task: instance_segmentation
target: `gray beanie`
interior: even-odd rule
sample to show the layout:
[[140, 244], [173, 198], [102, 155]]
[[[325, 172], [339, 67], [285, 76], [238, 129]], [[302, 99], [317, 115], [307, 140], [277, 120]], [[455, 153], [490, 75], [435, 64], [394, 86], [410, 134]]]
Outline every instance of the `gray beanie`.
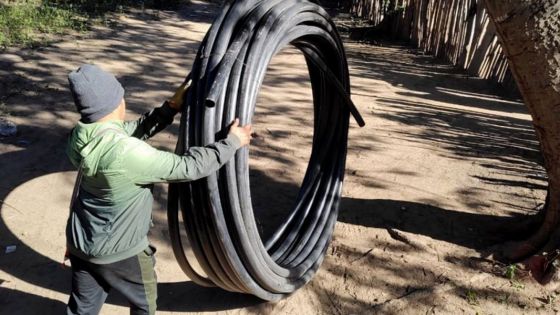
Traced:
[[78, 111], [81, 115], [81, 121], [85, 123], [92, 123], [104, 117], [112, 112], [117, 108], [124, 96], [124, 89], [114, 75], [103, 70], [97, 66], [89, 64], [82, 64], [76, 71], [72, 71], [68, 76], [71, 91]]

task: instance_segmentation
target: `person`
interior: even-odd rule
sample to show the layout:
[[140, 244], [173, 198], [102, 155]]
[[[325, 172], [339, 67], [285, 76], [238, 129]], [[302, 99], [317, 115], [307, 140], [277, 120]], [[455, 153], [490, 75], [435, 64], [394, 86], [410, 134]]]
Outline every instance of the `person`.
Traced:
[[174, 117], [181, 109], [185, 92], [188, 88], [185, 83], [180, 86], [171, 100], [134, 121], [125, 121], [126, 106], [123, 87], [113, 75], [94, 65], [84, 64], [67, 76], [76, 107], [82, 117], [70, 134], [67, 147], [67, 154], [72, 164], [80, 170], [66, 227], [67, 251], [72, 270], [71, 292], [66, 310], [67, 314], [98, 314], [110, 290], [114, 289], [124, 295], [129, 302], [131, 314], [154, 314], [156, 309], [157, 287], [154, 256], [155, 248], [150, 245], [147, 235], [152, 224], [151, 215], [153, 199], [152, 188], [154, 183], [189, 181], [200, 179], [216, 171], [233, 157], [237, 149], [250, 143], [251, 135], [251, 125], [240, 127], [237, 118], [231, 125], [226, 138], [205, 147], [193, 147], [183, 156], [156, 149], [143, 141], [151, 137], [172, 123]]

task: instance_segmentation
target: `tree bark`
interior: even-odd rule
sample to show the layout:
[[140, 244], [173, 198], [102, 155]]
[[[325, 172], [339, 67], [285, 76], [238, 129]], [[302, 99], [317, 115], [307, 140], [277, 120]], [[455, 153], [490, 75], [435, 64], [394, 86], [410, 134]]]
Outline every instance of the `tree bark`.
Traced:
[[504, 253], [505, 258], [512, 260], [528, 259], [527, 264], [532, 270], [535, 277], [542, 282], [549, 280], [553, 268], [550, 260], [558, 258], [557, 252], [560, 245], [560, 77], [560, 0], [484, 0], [485, 4], [492, 22], [495, 26], [511, 70], [531, 116], [544, 159], [544, 164], [548, 177], [549, 188], [545, 208], [544, 222], [527, 240], [508, 244]]

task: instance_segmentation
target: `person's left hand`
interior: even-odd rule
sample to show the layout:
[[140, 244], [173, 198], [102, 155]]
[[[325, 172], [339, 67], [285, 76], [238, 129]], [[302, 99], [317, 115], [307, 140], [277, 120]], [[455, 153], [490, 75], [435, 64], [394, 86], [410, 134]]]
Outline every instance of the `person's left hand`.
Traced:
[[244, 126], [239, 126], [239, 118], [236, 118], [229, 128], [229, 134], [233, 134], [234, 135], [239, 139], [240, 143], [240, 147], [242, 147], [246, 145], [249, 145], [252, 138], [251, 134], [252, 132], [252, 125], [248, 124]]
[[189, 89], [190, 85], [188, 81], [184, 81], [176, 90], [175, 93], [172, 98], [168, 100], [169, 106], [174, 109], [178, 111], [180, 111], [182, 108], [184, 101], [184, 97], [187, 90]]

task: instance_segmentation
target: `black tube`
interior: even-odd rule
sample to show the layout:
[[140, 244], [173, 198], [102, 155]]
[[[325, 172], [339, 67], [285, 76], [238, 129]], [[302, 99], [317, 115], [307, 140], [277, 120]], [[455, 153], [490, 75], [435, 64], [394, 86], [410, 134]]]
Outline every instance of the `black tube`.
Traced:
[[[230, 291], [249, 293], [266, 300], [277, 300], [294, 291], [309, 281], [321, 264], [335, 225], [344, 174], [350, 113], [362, 127], [364, 122], [351, 100], [348, 68], [342, 42], [328, 14], [317, 4], [304, 0], [241, 0], [227, 2], [211, 27], [201, 45], [189, 77], [192, 81], [182, 115], [176, 153], [182, 154], [189, 146], [203, 146], [214, 142], [225, 134], [229, 123], [238, 116], [242, 125], [252, 122], [258, 92], [271, 59], [280, 50], [291, 43], [305, 55], [313, 92], [314, 116], [313, 146], [307, 170], [293, 210], [265, 245], [259, 235], [254, 217], [250, 195], [248, 160], [249, 151], [246, 147], [239, 150], [234, 158], [216, 173], [195, 182], [170, 185], [168, 211], [168, 218], [173, 250], [182, 269], [193, 281], [205, 286], [215, 285]], [[205, 274], [197, 273], [187, 258], [180, 233], [179, 214], [181, 212], [189, 245]]]

